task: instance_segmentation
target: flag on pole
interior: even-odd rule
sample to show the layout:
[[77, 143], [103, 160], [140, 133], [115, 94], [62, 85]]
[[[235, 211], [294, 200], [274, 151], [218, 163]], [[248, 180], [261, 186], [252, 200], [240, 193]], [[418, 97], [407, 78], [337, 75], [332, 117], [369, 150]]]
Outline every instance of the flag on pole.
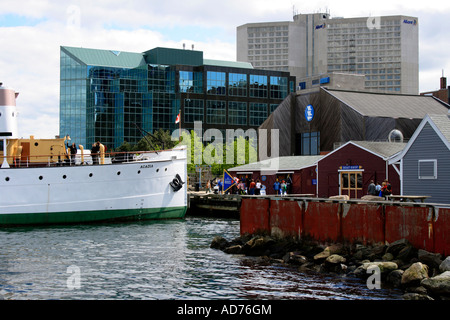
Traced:
[[175, 122], [177, 125], [180, 121], [180, 113], [179, 113], [176, 118]]

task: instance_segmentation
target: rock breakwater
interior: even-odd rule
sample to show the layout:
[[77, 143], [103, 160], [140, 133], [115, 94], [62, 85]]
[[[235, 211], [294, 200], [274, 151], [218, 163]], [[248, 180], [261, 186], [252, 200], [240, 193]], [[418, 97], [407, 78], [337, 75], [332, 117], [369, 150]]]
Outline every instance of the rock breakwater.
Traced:
[[340, 276], [354, 276], [360, 278], [372, 287], [383, 286], [401, 289], [404, 293], [403, 298], [409, 300], [450, 300], [450, 256], [445, 258], [438, 254], [415, 248], [405, 238], [388, 244], [367, 245], [357, 244], [322, 244], [315, 241], [305, 240], [300, 241], [287, 239], [279, 239], [268, 236], [246, 234], [230, 241], [220, 236], [215, 237], [212, 241], [210, 247], [224, 252], [228, 254], [238, 254], [257, 258], [264, 263], [279, 263], [293, 266], [302, 271], [310, 271], [322, 273], [331, 273]]

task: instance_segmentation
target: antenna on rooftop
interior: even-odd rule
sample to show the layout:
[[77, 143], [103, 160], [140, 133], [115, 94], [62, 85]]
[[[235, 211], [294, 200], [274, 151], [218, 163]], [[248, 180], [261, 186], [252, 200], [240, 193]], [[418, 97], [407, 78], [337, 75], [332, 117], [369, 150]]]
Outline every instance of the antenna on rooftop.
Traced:
[[295, 5], [293, 5], [293, 17], [296, 18], [294, 17], [298, 15], [298, 11], [296, 9]]

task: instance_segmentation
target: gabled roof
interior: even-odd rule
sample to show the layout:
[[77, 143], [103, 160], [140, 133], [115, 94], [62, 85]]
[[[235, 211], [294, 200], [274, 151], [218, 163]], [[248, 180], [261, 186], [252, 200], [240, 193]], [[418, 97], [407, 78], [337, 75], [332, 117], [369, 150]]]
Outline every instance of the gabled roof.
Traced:
[[105, 67], [126, 68], [130, 69], [139, 67], [146, 64], [144, 56], [142, 53], [136, 53], [107, 50], [89, 49], [85, 48], [65, 47], [61, 47], [64, 52], [70, 55], [80, 63], [89, 66], [101, 66]]
[[445, 115], [426, 115], [420, 124], [402, 152], [400, 154], [392, 156], [389, 160], [389, 164], [395, 163], [403, 158], [417, 138], [427, 123], [430, 124], [433, 129], [450, 151], [450, 113]]
[[438, 133], [442, 134], [441, 138], [442, 138], [444, 143], [446, 143], [449, 147], [448, 143], [450, 142], [450, 113], [447, 115], [437, 115], [433, 114], [432, 116], [430, 113], [429, 117], [435, 126], [438, 131]]
[[[292, 170], [290, 171], [300, 170], [304, 168], [310, 167], [316, 164], [323, 156], [289, 156], [287, 157], [281, 157], [273, 159], [269, 159], [257, 162], [228, 169], [228, 171], [235, 172], [243, 172], [268, 171], [272, 171], [275, 169], [278, 171], [283, 171]], [[274, 164], [276, 164], [276, 168], [273, 168]]]
[[405, 147], [407, 143], [393, 142], [384, 142], [362, 141], [350, 141], [329, 153], [322, 158], [323, 159], [337, 152], [348, 145], [354, 145], [383, 159], [384, 160], [388, 160], [388, 158], [397, 154], [402, 151]]
[[423, 119], [426, 114], [447, 114], [450, 107], [449, 105], [431, 96], [408, 95], [396, 94], [345, 91], [333, 89], [321, 88], [356, 111], [364, 116], [375, 117], [405, 118], [410, 119]]

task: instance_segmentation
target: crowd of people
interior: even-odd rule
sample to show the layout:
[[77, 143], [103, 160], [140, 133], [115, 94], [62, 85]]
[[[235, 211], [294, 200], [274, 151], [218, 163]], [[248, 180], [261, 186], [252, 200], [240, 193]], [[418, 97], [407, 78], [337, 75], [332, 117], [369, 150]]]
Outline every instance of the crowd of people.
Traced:
[[374, 180], [371, 180], [369, 185], [367, 194], [375, 196], [384, 197], [388, 196], [392, 194], [392, 187], [388, 180], [387, 179], [383, 181], [381, 185], [377, 182], [375, 184]]
[[[237, 176], [233, 178], [235, 182], [232, 187], [227, 190], [224, 190], [223, 181], [219, 179], [208, 180], [206, 186], [206, 193], [216, 193], [220, 194], [227, 193], [231, 194], [250, 195], [264, 195], [268, 194], [267, 187], [261, 180], [257, 179], [253, 179], [248, 177], [239, 179]], [[292, 180], [289, 174], [286, 179], [281, 180], [281, 181], [277, 178], [273, 185], [274, 194], [284, 196], [291, 194], [292, 190]], [[215, 186], [213, 186], [215, 182]]]

